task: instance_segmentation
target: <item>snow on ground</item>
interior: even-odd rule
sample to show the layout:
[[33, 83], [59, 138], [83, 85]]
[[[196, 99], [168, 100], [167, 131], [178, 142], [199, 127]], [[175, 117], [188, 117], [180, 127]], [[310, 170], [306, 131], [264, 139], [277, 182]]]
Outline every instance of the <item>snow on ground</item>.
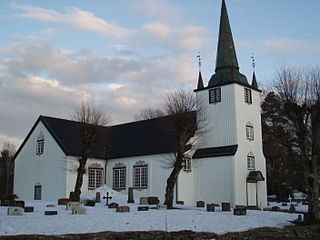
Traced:
[[[52, 208], [45, 207], [48, 204], [56, 204], [56, 202], [42, 201], [26, 201], [26, 206], [35, 206], [35, 212], [31, 213], [24, 213], [23, 216], [7, 216], [7, 207], [0, 207], [0, 235], [39, 234], [52, 235], [56, 235], [72, 233], [83, 233], [107, 231], [147, 231], [158, 230], [171, 231], [190, 230], [198, 232], [209, 232], [222, 233], [234, 231], [243, 231], [248, 229], [267, 226], [272, 227], [282, 227], [288, 225], [292, 225], [288, 222], [297, 219], [298, 214], [293, 214], [278, 212], [248, 210], [246, 216], [236, 216], [231, 212], [222, 212], [220, 208], [216, 208], [216, 212], [208, 212], [203, 208], [199, 208], [192, 206], [179, 206], [186, 209], [164, 210], [151, 209], [147, 212], [138, 212], [137, 209], [138, 204], [126, 204], [127, 196], [121, 194], [103, 186], [101, 192], [110, 191], [113, 198], [110, 202], [116, 202], [122, 205], [130, 206], [130, 213], [117, 213], [115, 209], [110, 209], [105, 206], [105, 200], [94, 207], [86, 207], [87, 211], [87, 215], [72, 215], [70, 210], [65, 210], [65, 206], [61, 205], [57, 205]], [[57, 210], [59, 215], [49, 216], [43, 215], [45, 210]], [[93, 199], [96, 192], [91, 192], [81, 197]]]

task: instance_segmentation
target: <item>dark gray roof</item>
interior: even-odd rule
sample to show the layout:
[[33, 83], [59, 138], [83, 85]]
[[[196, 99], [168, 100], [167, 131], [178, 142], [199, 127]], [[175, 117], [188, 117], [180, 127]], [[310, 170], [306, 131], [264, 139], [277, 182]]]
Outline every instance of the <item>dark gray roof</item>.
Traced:
[[193, 156], [194, 159], [201, 158], [211, 157], [226, 156], [235, 155], [238, 145], [231, 145], [227, 146], [222, 146], [218, 147], [206, 148], [197, 149]]
[[[177, 143], [174, 131], [170, 130], [168, 126], [171, 122], [172, 116], [166, 116], [153, 119], [145, 120], [107, 127], [100, 127], [99, 133], [95, 139], [95, 143], [89, 156], [95, 158], [109, 159], [125, 157], [159, 154], [170, 153], [175, 152], [177, 148]], [[45, 116], [40, 116], [17, 152], [16, 156], [17, 156], [39, 122], [40, 120], [46, 127], [66, 155], [71, 156], [80, 156], [81, 140], [81, 136], [79, 132], [80, 123], [75, 121]], [[189, 112], [195, 127], [196, 123], [196, 112]]]

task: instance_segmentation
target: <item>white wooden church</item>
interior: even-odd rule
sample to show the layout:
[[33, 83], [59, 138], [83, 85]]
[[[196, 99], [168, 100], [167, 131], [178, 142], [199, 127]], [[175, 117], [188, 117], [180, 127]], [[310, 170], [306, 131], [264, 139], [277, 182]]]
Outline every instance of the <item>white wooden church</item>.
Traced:
[[[197, 87], [194, 91], [201, 103], [205, 108], [208, 124], [209, 133], [201, 138], [199, 147], [192, 155], [192, 159], [185, 164], [183, 169], [180, 173], [175, 188], [175, 200], [191, 204], [201, 200], [210, 203], [230, 202], [232, 206], [237, 205], [244, 205], [252, 207], [266, 207], [266, 169], [262, 146], [262, 139], [260, 109], [260, 94], [254, 74], [250, 85], [245, 76], [240, 73], [226, 7], [224, 0], [222, 5], [215, 72], [205, 87], [200, 71]], [[153, 119], [112, 126], [110, 131], [105, 127], [101, 134], [105, 134], [105, 141], [95, 145], [91, 157], [88, 161], [83, 185], [81, 191], [84, 193], [105, 184], [117, 191], [126, 193], [129, 187], [134, 187], [134, 197], [149, 196], [157, 196], [163, 204], [165, 193], [166, 181], [172, 169], [163, 166], [164, 162], [175, 150], [175, 139], [158, 127], [169, 117], [161, 117]], [[69, 196], [69, 192], [74, 190], [76, 173], [71, 171], [76, 163], [75, 158], [80, 155], [80, 139], [78, 128], [80, 123], [68, 120], [45, 116], [40, 116], [32, 128], [19, 149], [15, 158], [15, 168], [14, 191], [21, 199], [35, 199], [54, 200]], [[196, 121], [196, 111], [189, 114]]]

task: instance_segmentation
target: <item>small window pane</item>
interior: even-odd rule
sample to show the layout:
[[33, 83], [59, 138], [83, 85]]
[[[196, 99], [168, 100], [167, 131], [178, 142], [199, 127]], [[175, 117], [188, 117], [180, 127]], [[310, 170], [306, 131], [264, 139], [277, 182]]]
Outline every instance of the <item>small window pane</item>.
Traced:
[[252, 125], [246, 125], [246, 138], [249, 140], [254, 140], [254, 130]]
[[133, 168], [134, 178], [134, 187], [137, 188], [147, 188], [148, 184], [148, 168], [145, 164], [145, 166], [136, 166]]
[[247, 158], [247, 164], [248, 170], [254, 170], [255, 168], [255, 157], [250, 155], [248, 155]]
[[103, 169], [88, 168], [88, 187], [89, 189], [93, 189], [97, 188], [101, 186], [103, 182]]
[[113, 189], [114, 189], [118, 190], [125, 189], [126, 177], [126, 168], [124, 167], [120, 168], [114, 168], [113, 171]]

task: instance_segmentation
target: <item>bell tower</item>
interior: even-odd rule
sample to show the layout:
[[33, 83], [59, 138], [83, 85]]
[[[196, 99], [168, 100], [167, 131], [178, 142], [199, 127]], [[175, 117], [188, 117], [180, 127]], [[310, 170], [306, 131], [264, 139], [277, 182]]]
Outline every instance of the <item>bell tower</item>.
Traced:
[[[199, 119], [207, 119], [206, 128], [207, 133], [200, 136], [199, 147], [193, 157], [196, 161], [198, 158], [200, 166], [195, 176], [195, 185], [199, 188], [204, 184], [206, 189], [196, 192], [202, 200], [216, 202], [228, 201], [235, 205], [242, 205], [261, 208], [266, 206], [266, 177], [265, 160], [262, 149], [262, 138], [260, 108], [260, 91], [257, 87], [255, 73], [252, 84], [248, 83], [246, 76], [239, 72], [239, 67], [225, 0], [222, 0], [220, 23], [216, 59], [215, 72], [211, 77], [206, 87], [202, 82], [202, 74], [200, 82], [200, 74], [199, 76], [197, 89], [195, 91], [197, 96], [198, 102], [204, 110], [203, 113], [197, 112]], [[213, 169], [209, 172], [205, 169]], [[201, 113], [206, 116], [199, 116]]]

